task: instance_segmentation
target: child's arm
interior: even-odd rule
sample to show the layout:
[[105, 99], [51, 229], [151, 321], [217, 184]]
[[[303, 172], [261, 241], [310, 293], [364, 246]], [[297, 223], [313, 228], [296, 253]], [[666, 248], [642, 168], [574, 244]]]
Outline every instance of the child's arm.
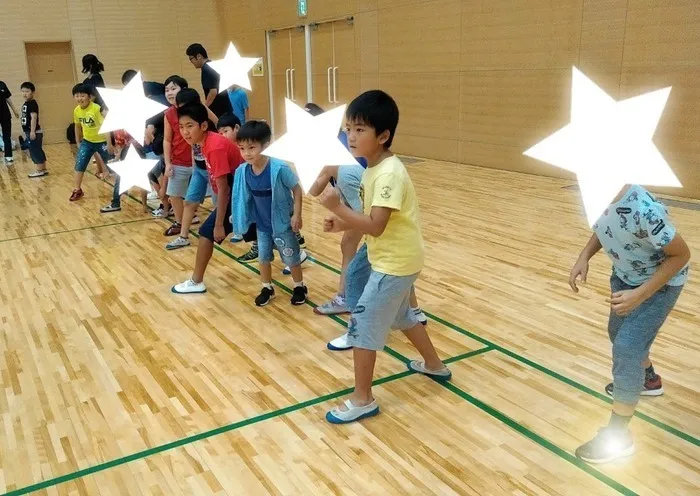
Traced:
[[36, 127], [38, 118], [38, 114], [35, 112], [31, 112], [30, 115], [30, 139], [32, 140], [36, 139]]
[[323, 228], [324, 232], [340, 232], [348, 230], [349, 226], [341, 219], [335, 215], [333, 215], [324, 219]]
[[224, 226], [227, 208], [230, 201], [230, 189], [226, 175], [222, 175], [215, 179], [217, 186], [218, 192], [216, 210], [216, 215], [214, 231], [214, 237], [215, 241], [220, 242], [226, 237]]
[[172, 165], [171, 161], [172, 143], [173, 131], [167, 119], [164, 116], [164, 130], [163, 153], [166, 169], [164, 176], [169, 178], [172, 174]]
[[611, 298], [605, 300], [611, 304], [611, 308], [617, 315], [627, 315], [652, 296], [663, 287], [687, 264], [690, 259], [690, 252], [686, 243], [680, 235], [676, 234], [672, 240], [663, 249], [665, 256], [664, 260], [650, 279], [640, 286], [631, 290], [620, 291], [613, 294]]
[[[218, 117], [210, 110], [208, 106], [206, 106], [209, 119], [214, 123], [214, 125], [218, 124]], [[216, 131], [216, 129], [212, 129], [212, 131]]]
[[74, 123], [75, 135], [76, 143], [79, 147], [83, 138], [82, 127], [79, 123]]
[[602, 247], [598, 236], [594, 233], [580, 254], [578, 259], [571, 271], [569, 281], [570, 286], [574, 292], [578, 293], [578, 288], [576, 282], [577, 278], [580, 276], [582, 284], [586, 282], [589, 266], [588, 262]]
[[302, 207], [303, 191], [300, 185], [297, 183], [292, 189], [294, 200], [294, 212], [291, 221], [291, 227], [294, 232], [299, 232], [303, 226], [302, 219]]
[[309, 191], [309, 195], [316, 197], [322, 193], [328, 184], [331, 178], [337, 179], [338, 166], [325, 166], [312, 186]]
[[390, 218], [393, 209], [387, 207], [373, 206], [369, 216], [355, 211], [340, 202], [338, 193], [335, 188], [325, 192], [321, 197], [320, 202], [346, 224], [346, 229], [354, 229], [374, 237], [378, 237], [382, 235]]

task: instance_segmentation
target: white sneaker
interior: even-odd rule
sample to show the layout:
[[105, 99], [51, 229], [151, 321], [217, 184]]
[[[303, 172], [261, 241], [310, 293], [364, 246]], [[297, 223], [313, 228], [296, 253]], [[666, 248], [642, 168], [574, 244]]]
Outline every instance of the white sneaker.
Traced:
[[331, 341], [327, 344], [327, 348], [332, 351], [343, 351], [348, 350], [353, 348], [353, 346], [349, 344], [348, 339], [348, 334], [346, 333], [341, 336]]
[[[300, 253], [300, 264], [302, 264], [308, 259], [308, 255], [305, 250], [301, 250]], [[289, 266], [285, 266], [285, 267], [282, 272], [285, 275], [289, 275], [291, 274], [291, 270]]]
[[5, 157], [4, 159], [7, 165], [14, 163], [14, 158], [12, 157]]
[[173, 250], [184, 247], [190, 246], [191, 243], [189, 239], [181, 236], [178, 236], [177, 238], [167, 244], [166, 247], [167, 250]]
[[172, 287], [171, 292], [178, 294], [187, 294], [206, 293], [206, 287], [203, 282], [197, 283], [190, 279], [182, 283], [176, 285]]
[[230, 240], [231, 243], [237, 243], [243, 241], [243, 235], [233, 234]]
[[163, 208], [158, 208], [154, 210], [153, 210], [151, 214], [153, 218], [165, 218], [165, 214]]
[[416, 307], [418, 308], [411, 308], [414, 314], [417, 319], [423, 326], [427, 326], [428, 322], [428, 321], [426, 316], [420, 307]]

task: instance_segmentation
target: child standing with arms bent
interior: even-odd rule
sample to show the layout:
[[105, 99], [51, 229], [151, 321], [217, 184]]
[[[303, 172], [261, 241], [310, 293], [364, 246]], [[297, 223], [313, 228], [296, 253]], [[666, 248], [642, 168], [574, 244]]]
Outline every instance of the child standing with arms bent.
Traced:
[[377, 351], [383, 350], [389, 330], [401, 329], [423, 357], [423, 361], [413, 361], [409, 363], [410, 370], [428, 375], [440, 380], [450, 380], [451, 372], [439, 358], [425, 329], [411, 310], [409, 303], [411, 289], [424, 264], [424, 248], [420, 229], [419, 208], [413, 184], [404, 165], [390, 150], [400, 114], [394, 100], [384, 92], [376, 90], [364, 93], [351, 102], [347, 110], [348, 143], [352, 155], [366, 158], [368, 166], [362, 177], [360, 196], [363, 202], [363, 212], [357, 212], [341, 202], [336, 189], [327, 189], [320, 202], [336, 216], [326, 221], [324, 229], [328, 231], [358, 230], [366, 235], [367, 252], [371, 270], [363, 275], [364, 281], [353, 281], [365, 287], [352, 312], [348, 332], [348, 344], [353, 347], [355, 378], [355, 391], [343, 405], [328, 412], [326, 417], [329, 422], [339, 424], [351, 422], [378, 414], [379, 407], [372, 394], [372, 381]]
[[608, 332], [612, 343], [613, 381], [605, 389], [614, 399], [611, 417], [608, 425], [602, 428], [594, 438], [577, 449], [576, 456], [591, 463], [606, 463], [634, 453], [634, 445], [628, 426], [641, 395], [659, 396], [663, 391], [660, 377], [656, 374], [649, 358], [650, 348], [666, 318], [673, 308], [688, 277], [689, 248], [669, 219], [667, 209], [641, 186], [631, 185], [624, 188], [593, 226], [594, 233], [571, 271], [569, 283], [574, 292], [579, 292], [575, 281], [579, 276], [584, 283], [588, 272], [588, 261], [603, 248], [614, 264], [610, 280], [611, 290]]

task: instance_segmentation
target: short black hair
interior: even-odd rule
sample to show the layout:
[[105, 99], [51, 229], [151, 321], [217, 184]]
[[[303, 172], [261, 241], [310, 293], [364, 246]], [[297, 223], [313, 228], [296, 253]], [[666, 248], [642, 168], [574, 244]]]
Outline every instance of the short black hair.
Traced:
[[129, 82], [136, 76], [138, 72], [136, 70], [132, 69], [127, 69], [123, 74], [121, 78], [121, 82], [125, 85]]
[[239, 118], [235, 114], [231, 113], [224, 113], [219, 119], [217, 123], [217, 129], [220, 129], [224, 127], [230, 127], [234, 130], [237, 126], [241, 127], [241, 122]]
[[397, 105], [393, 98], [382, 90], [371, 90], [361, 94], [350, 103], [346, 111], [346, 118], [349, 123], [354, 122], [361, 123], [373, 128], [377, 136], [388, 130], [390, 134], [389, 138], [384, 145], [385, 149], [389, 149], [391, 147], [399, 120], [399, 110]]
[[307, 112], [314, 116], [316, 116], [324, 113], [324, 112], [323, 108], [316, 104], [310, 102], [305, 105], [304, 108]]
[[177, 111], [178, 119], [184, 117], [188, 117], [201, 125], [202, 123], [210, 121], [207, 110], [205, 106], [199, 102], [192, 102], [184, 105], [178, 108]]
[[94, 96], [93, 86], [89, 84], [85, 83], [79, 83], [74, 86], [72, 90], [72, 94], [74, 95], [79, 94], [86, 94], [90, 96]]
[[201, 98], [199, 94], [196, 89], [190, 88], [185, 88], [180, 91], [176, 96], [176, 105], [180, 106], [192, 103], [201, 103]]
[[186, 79], [178, 75], [170, 75], [165, 81], [163, 86], [167, 86], [171, 83], [173, 83], [180, 87], [180, 89], [184, 89], [188, 88], [188, 83]]
[[237, 142], [249, 142], [260, 143], [261, 145], [265, 145], [271, 141], [272, 133], [268, 124], [263, 121], [251, 120], [242, 125], [237, 134]]
[[21, 84], [20, 88], [23, 89], [25, 88], [31, 90], [29, 91], [35, 92], [36, 90], [35, 86], [32, 82], [26, 81]]
[[199, 43], [195, 43], [188, 46], [186, 50], [186, 55], [189, 57], [195, 57], [198, 55], [203, 55], [201, 56], [207, 60], [208, 56], [206, 49]]

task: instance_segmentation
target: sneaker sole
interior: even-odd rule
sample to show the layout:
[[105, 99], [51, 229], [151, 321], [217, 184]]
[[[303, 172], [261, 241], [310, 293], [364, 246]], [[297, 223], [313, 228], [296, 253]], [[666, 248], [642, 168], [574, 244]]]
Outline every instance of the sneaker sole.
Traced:
[[328, 316], [337, 315], [350, 314], [351, 312], [347, 309], [342, 311], [332, 312], [326, 312], [328, 313], [323, 312], [318, 309], [320, 307], [313, 308], [313, 312], [318, 315]]
[[328, 344], [327, 342], [327, 349], [331, 351], [347, 351], [353, 349], [353, 346], [343, 347], [337, 347], [333, 345], [329, 342]]
[[117, 208], [119, 209], [113, 209], [105, 210], [101, 209], [100, 212], [101, 213], [109, 213], [121, 211], [121, 208]]
[[595, 464], [604, 464], [608, 463], [631, 456], [635, 453], [635, 446], [633, 445], [626, 449], [621, 453], [617, 455], [605, 458], [599, 459], [591, 459], [581, 456], [577, 456], [582, 460], [588, 463]]
[[175, 294], [203, 294], [207, 292], [207, 288], [202, 291], [194, 291], [182, 292], [176, 291], [174, 287], [172, 289], [171, 287], [171, 292]]

